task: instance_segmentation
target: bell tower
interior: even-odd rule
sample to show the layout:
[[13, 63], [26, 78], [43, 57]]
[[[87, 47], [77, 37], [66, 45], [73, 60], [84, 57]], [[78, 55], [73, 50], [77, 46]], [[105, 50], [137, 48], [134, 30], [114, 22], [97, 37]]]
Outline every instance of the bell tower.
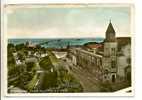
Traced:
[[106, 33], [106, 37], [105, 42], [115, 42], [116, 40], [115, 35], [115, 31], [111, 22], [111, 19], [110, 22], [107, 28]]
[[105, 35], [106, 33], [106, 35], [104, 43], [104, 53], [103, 62], [104, 74], [103, 79], [104, 81], [108, 81], [112, 83], [114, 83], [116, 81], [117, 73], [117, 43], [115, 35], [116, 34], [112, 24], [110, 20], [110, 22], [108, 26]]

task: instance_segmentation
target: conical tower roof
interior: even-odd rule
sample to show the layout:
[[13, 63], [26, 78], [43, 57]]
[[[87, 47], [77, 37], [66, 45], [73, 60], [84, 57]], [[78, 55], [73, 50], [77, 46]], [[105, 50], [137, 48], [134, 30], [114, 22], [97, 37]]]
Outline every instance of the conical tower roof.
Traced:
[[106, 31], [106, 33], [115, 33], [115, 31], [111, 22], [111, 20]]
[[106, 33], [106, 37], [105, 41], [108, 42], [114, 42], [116, 40], [115, 37], [115, 31], [111, 22], [111, 20], [107, 28]]

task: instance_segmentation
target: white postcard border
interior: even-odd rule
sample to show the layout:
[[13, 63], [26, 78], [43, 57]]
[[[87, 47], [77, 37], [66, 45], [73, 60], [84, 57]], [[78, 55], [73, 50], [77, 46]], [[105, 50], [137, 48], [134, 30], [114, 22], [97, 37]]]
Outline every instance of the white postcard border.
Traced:
[[[2, 33], [3, 33], [5, 34], [1, 34], [1, 46], [2, 46], [1, 51], [1, 55], [2, 55], [1, 59], [2, 63], [1, 64], [2, 68], [1, 66], [1, 71], [2, 92], [4, 96], [134, 96], [134, 85], [135, 80], [134, 76], [135, 72], [134, 59], [135, 58], [134, 51], [135, 40], [134, 39], [135, 35], [134, 28], [134, 8], [133, 6], [135, 5], [129, 4], [116, 4], [114, 5], [113, 3], [113, 6], [130, 6], [131, 8], [132, 15], [131, 20], [132, 24], [131, 25], [131, 29], [132, 37], [131, 35], [132, 44], [131, 48], [132, 52], [132, 68], [133, 66], [132, 71], [132, 92], [130, 93], [117, 92], [111, 93], [16, 93], [12, 94], [11, 92], [11, 94], [7, 93], [7, 84], [6, 86], [7, 82], [7, 62], [6, 64], [7, 60], [7, 38], [8, 40], [7, 35], [7, 20], [6, 16], [7, 17], [5, 13], [6, 12], [4, 8], [2, 12], [3, 14], [2, 19], [3, 19], [5, 20], [1, 22], [2, 24]], [[110, 4], [106, 4], [104, 5], [111, 6], [111, 4], [109, 5]], [[99, 6], [101, 5], [100, 3]], [[52, 5], [51, 3], [50, 5]]]

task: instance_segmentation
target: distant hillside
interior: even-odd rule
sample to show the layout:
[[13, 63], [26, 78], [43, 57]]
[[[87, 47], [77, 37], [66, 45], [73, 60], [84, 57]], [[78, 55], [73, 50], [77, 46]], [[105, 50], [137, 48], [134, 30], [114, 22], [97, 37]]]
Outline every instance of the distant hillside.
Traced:
[[85, 43], [84, 46], [89, 45], [95, 44], [93, 45], [98, 44], [103, 44], [105, 42], [99, 42], [101, 43], [95, 42], [87, 42], [89, 43]]

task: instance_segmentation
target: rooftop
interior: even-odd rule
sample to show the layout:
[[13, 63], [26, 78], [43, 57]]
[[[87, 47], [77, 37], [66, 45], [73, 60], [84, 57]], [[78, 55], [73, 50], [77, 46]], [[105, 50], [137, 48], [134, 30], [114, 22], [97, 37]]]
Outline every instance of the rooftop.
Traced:
[[131, 44], [131, 37], [117, 37], [118, 49], [119, 50], [123, 47], [127, 45], [127, 44]]

